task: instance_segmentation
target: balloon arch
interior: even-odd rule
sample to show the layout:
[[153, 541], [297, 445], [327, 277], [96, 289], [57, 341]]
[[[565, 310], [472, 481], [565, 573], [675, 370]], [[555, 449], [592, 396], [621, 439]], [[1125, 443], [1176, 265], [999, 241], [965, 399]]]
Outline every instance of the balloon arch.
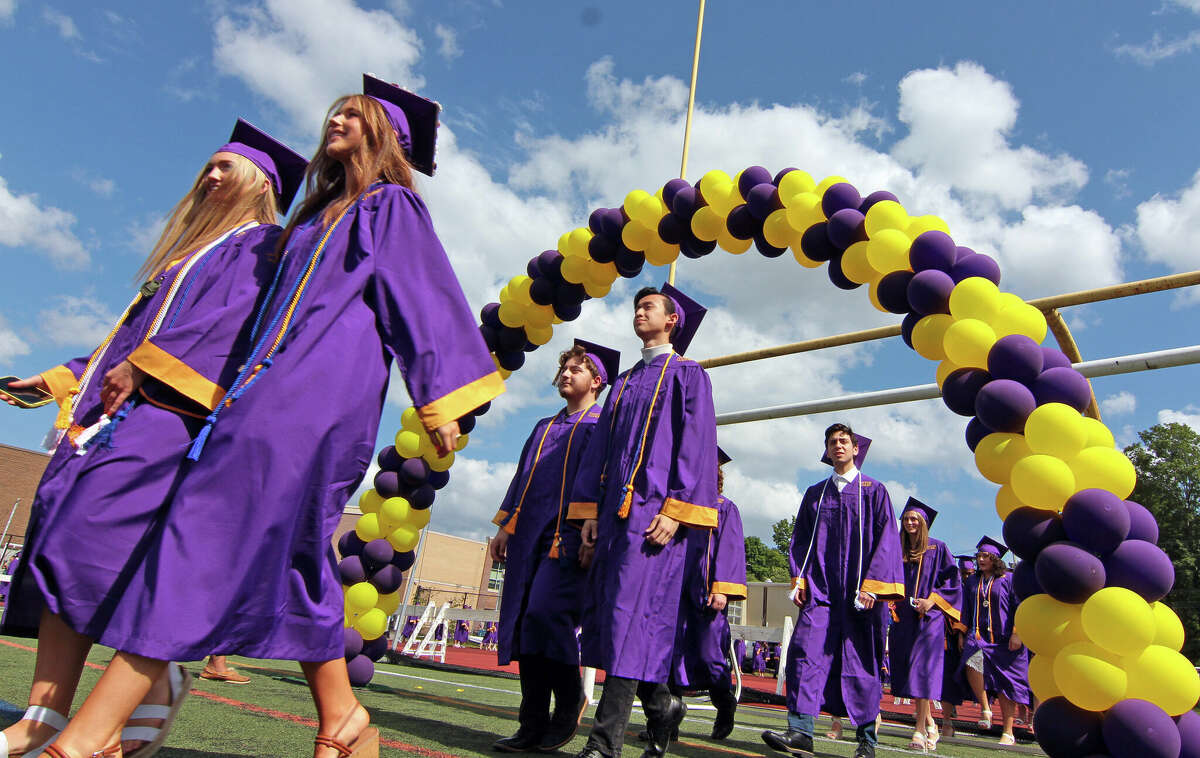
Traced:
[[[646, 264], [658, 266], [709, 254], [718, 247], [737, 255], [753, 246], [772, 259], [789, 251], [807, 269], [824, 265], [833, 285], [850, 291], [864, 285], [874, 308], [903, 316], [902, 337], [919, 355], [937, 363], [936, 379], [949, 410], [970, 418], [965, 435], [981, 475], [999, 486], [995, 502], [1006, 543], [1020, 559], [1012, 581], [1020, 599], [1014, 629], [1032, 653], [1029, 683], [1042, 704], [1035, 723], [1038, 739], [1051, 757], [1092, 754], [1176, 756], [1182, 743], [1200, 744], [1200, 716], [1191, 710], [1200, 696], [1200, 676], [1181, 652], [1184, 631], [1177, 615], [1161, 601], [1174, 584], [1174, 566], [1156, 542], [1159, 527], [1147, 509], [1129, 500], [1136, 471], [1102, 421], [1082, 415], [1093, 399], [1090, 385], [1060, 350], [1042, 345], [1048, 326], [1042, 311], [999, 288], [1000, 270], [993, 258], [955, 244], [944, 221], [933, 215], [910, 217], [895, 195], [881, 190], [865, 196], [837, 175], [817, 182], [805, 171], [788, 168], [775, 175], [756, 165], [734, 176], [711, 170], [695, 185], [673, 178], [654, 194], [634, 189], [619, 207], [593, 210], [587, 225], [563, 234], [556, 247], [530, 259], [525, 275], [514, 277], [481, 312], [481, 332], [504, 378], [524, 364], [525, 354], [551, 341], [554, 325], [579, 318], [583, 301], [606, 296], [617, 277], [636, 278]], [[384, 649], [387, 619], [399, 606], [402, 575], [410, 566], [436, 490], [448, 483], [453, 454], [439, 460], [411, 407], [394, 442], [377, 456], [381, 470], [359, 503], [363, 516], [339, 544], [346, 595], [346, 655], [354, 680], [365, 683]], [[484, 406], [461, 420], [460, 451]]]

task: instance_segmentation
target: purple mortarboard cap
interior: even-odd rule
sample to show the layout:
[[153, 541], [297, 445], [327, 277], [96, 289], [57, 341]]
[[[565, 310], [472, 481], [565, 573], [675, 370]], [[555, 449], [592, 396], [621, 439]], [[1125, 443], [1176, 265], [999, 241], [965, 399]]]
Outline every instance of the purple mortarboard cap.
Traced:
[[901, 519], [903, 519], [904, 514], [910, 511], [914, 511], [921, 515], [925, 522], [927, 527], [931, 527], [938, 512], [933, 508], [910, 496], [901, 513]]
[[1002, 543], [989, 537], [984, 536], [977, 545], [977, 551], [989, 553], [1001, 559], [1008, 552], [1008, 548]]
[[409, 162], [415, 169], [429, 176], [433, 175], [436, 165], [434, 161], [438, 122], [441, 106], [437, 102], [426, 99], [368, 74], [363, 74], [363, 93], [377, 102], [382, 106], [388, 119]]
[[242, 119], [238, 119], [228, 143], [219, 148], [216, 152], [231, 152], [245, 157], [261, 170], [272, 183], [280, 213], [285, 214], [303, 181], [308, 161], [282, 143]]
[[684, 355], [694, 336], [705, 314], [708, 310], [667, 282], [660, 288], [660, 292], [673, 301], [679, 320], [670, 340], [677, 354]]
[[723, 449], [718, 446], [717, 451], [718, 461], [718, 465], [722, 466], [731, 461], [732, 459]]
[[[872, 441], [871, 439], [854, 432], [853, 437], [858, 449], [858, 453], [855, 457], [854, 461], [855, 467], [861, 470], [864, 461]], [[829, 457], [827, 452], [822, 454], [820, 462], [832, 466], [833, 462]]]
[[974, 556], [970, 555], [956, 555], [955, 557], [960, 568], [961, 569], [966, 569], [975, 570]]
[[619, 374], [619, 366], [620, 352], [613, 349], [581, 339], [575, 339], [574, 345], [582, 348], [586, 351], [586, 355], [600, 372], [600, 378], [604, 385], [608, 385]]

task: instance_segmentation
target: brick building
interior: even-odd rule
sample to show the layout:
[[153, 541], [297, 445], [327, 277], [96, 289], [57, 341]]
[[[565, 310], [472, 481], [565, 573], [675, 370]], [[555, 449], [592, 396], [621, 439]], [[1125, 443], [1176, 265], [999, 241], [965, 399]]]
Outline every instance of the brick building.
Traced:
[[47, 453], [0, 444], [0, 565], [4, 564], [7, 553], [24, 542], [31, 507], [37, 486], [50, 459]]

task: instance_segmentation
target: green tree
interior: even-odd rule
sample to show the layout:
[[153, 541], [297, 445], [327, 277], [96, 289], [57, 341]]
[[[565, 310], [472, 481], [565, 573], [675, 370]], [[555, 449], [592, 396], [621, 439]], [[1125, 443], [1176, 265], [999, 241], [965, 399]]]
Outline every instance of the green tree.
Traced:
[[772, 539], [777, 550], [786, 557], [788, 553], [795, 522], [795, 516], [790, 519], [782, 519], [772, 525]]
[[768, 547], [758, 536], [745, 537], [745, 547], [747, 566], [747, 581], [765, 581], [790, 583], [791, 577], [786, 557], [780, 551]]
[[1158, 544], [1171, 559], [1175, 567], [1175, 581], [1172, 591], [1162, 600], [1177, 613], [1185, 627], [1186, 639], [1182, 653], [1194, 662], [1200, 659], [1200, 573], [1197, 562], [1197, 531], [1200, 526], [1200, 434], [1184, 423], [1167, 423], [1156, 425], [1139, 433], [1139, 441], [1124, 449], [1137, 471], [1137, 483], [1130, 499], [1143, 505], [1154, 515], [1160, 530]]

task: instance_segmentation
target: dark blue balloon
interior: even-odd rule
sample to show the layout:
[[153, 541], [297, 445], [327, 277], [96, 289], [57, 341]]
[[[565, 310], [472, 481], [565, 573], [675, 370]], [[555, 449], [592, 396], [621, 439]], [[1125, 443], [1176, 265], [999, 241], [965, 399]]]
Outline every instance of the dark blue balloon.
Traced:
[[1175, 576], [1174, 565], [1164, 551], [1156, 545], [1140, 540], [1127, 539], [1103, 560], [1107, 574], [1108, 586], [1124, 587], [1137, 593], [1148, 602], [1154, 602], [1161, 599], [1172, 589]]
[[759, 232], [754, 235], [754, 243], [759, 252], [765, 257], [772, 258], [776, 258], [781, 256], [786, 252], [786, 248], [779, 248], [774, 246], [767, 242], [763, 233]]
[[525, 359], [525, 354], [521, 349], [514, 351], [501, 351], [495, 354], [497, 361], [501, 367], [509, 371], [517, 371], [524, 365]]
[[812, 260], [822, 262], [831, 260], [839, 251], [829, 240], [827, 232], [827, 222], [820, 222], [810, 226], [803, 234], [801, 240], [801, 251]]
[[977, 418], [972, 418], [968, 424], [965, 431], [965, 436], [967, 444], [970, 450], [974, 452], [978, 444], [987, 435], [993, 432]]
[[[450, 478], [449, 470], [440, 472], [431, 471], [428, 477], [428, 483], [436, 490], [440, 490], [449, 482]], [[483, 415], [478, 413], [475, 415]]]
[[679, 216], [673, 213], [668, 213], [661, 218], [658, 225], [658, 234], [660, 239], [667, 244], [680, 244], [684, 237], [685, 229]]
[[384, 566], [390, 564], [394, 557], [395, 551], [387, 540], [380, 537], [365, 544], [362, 554], [363, 567], [370, 573], [377, 571]]
[[393, 557], [391, 564], [403, 571], [408, 571], [414, 565], [416, 556], [415, 551], [406, 551], [404, 552], [396, 552]]
[[902, 320], [901, 327], [901, 335], [904, 342], [909, 348], [913, 348], [912, 341], [912, 333], [915, 326], [922, 316], [916, 313], [910, 313]]
[[[621, 246], [616, 242], [610, 238], [602, 235], [596, 235], [589, 240], [588, 245], [588, 254], [591, 259], [599, 263], [605, 263], [612, 262], [617, 256]], [[550, 300], [544, 303], [535, 299], [535, 302], [542, 304], [549, 304]], [[531, 289], [531, 299], [533, 299], [532, 287]]]
[[1018, 599], [1022, 601], [1034, 595], [1044, 593], [1043, 589], [1037, 580], [1034, 561], [1025, 560], [1018, 563], [1014, 568], [1012, 574], [1012, 588]]
[[907, 295], [907, 288], [913, 277], [913, 272], [901, 270], [888, 273], [880, 279], [877, 289], [877, 297], [880, 303], [887, 311], [897, 314], [906, 314], [911, 310]]
[[[431, 483], [426, 483], [416, 487], [409, 493], [408, 498], [411, 507], [417, 510], [423, 510], [432, 506], [435, 498], [435, 489]], [[430, 478], [432, 479], [432, 474], [437, 472], [431, 472]]]

